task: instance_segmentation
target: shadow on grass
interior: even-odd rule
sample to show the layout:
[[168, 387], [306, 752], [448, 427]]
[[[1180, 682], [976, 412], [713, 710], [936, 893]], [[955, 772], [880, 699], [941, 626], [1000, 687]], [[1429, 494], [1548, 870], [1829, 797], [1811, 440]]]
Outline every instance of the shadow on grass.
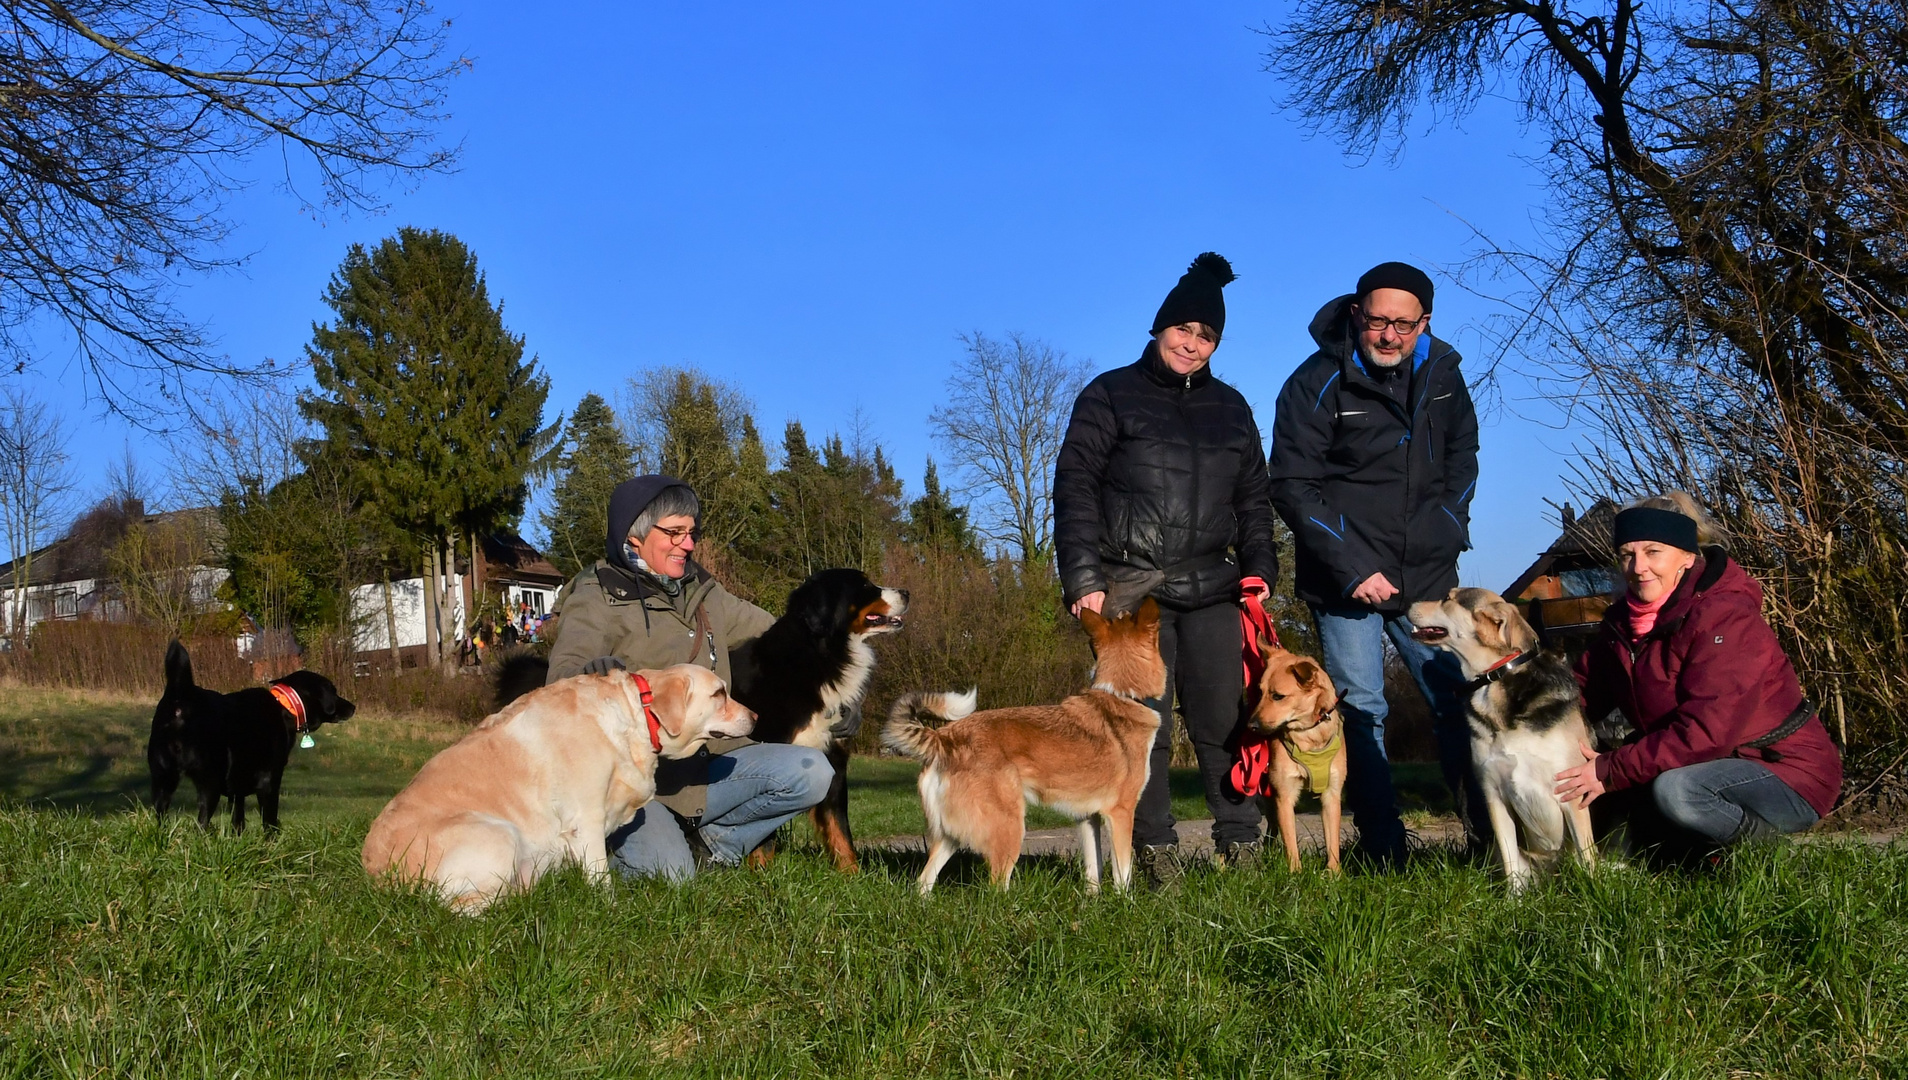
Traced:
[[124, 758], [105, 753], [92, 753], [76, 761], [70, 756], [40, 755], [8, 755], [0, 759], [0, 797], [9, 804], [74, 811], [99, 816], [146, 808], [151, 783], [141, 759], [136, 773], [127, 768]]

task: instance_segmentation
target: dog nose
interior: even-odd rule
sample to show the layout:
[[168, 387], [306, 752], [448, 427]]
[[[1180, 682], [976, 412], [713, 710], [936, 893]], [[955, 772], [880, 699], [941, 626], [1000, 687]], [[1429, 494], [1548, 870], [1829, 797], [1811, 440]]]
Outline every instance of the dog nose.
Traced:
[[904, 604], [908, 602], [910, 597], [909, 591], [905, 589], [897, 590]]

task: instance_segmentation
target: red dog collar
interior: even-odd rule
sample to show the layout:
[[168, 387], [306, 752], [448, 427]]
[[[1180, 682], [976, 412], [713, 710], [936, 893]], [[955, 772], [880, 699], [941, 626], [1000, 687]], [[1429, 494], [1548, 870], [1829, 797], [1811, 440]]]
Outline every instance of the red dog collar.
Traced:
[[289, 712], [293, 715], [295, 722], [295, 734], [302, 736], [307, 732], [307, 713], [303, 702], [294, 689], [284, 683], [272, 683], [267, 687], [276, 700]]
[[640, 698], [653, 751], [660, 755], [663, 747], [660, 735], [661, 725], [652, 708], [653, 692], [648, 680], [639, 673], [632, 673]]

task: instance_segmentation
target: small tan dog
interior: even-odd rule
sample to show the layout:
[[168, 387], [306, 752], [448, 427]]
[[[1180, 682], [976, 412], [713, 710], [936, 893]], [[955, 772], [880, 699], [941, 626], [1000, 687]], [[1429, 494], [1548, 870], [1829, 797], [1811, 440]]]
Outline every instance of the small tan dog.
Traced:
[[753, 729], [754, 714], [730, 698], [722, 681], [708, 669], [686, 664], [660, 670], [576, 676], [540, 689], [516, 700], [430, 760], [374, 821], [363, 848], [362, 863], [371, 876], [432, 882], [441, 898], [455, 910], [476, 914], [509, 888], [528, 889], [541, 875], [567, 860], [577, 862], [597, 881], [608, 873], [606, 837], [653, 797], [658, 757], [690, 757], [708, 738], [745, 736]]
[[[918, 783], [928, 827], [928, 860], [917, 884], [922, 895], [931, 891], [942, 868], [960, 846], [977, 851], [988, 861], [993, 883], [1007, 889], [1022, 846], [1026, 802], [1042, 804], [1078, 819], [1088, 891], [1098, 892], [1101, 862], [1094, 817], [1107, 825], [1116, 888], [1130, 886], [1133, 860], [1132, 831], [1137, 800], [1146, 784], [1159, 715], [1143, 701], [1165, 693], [1166, 671], [1158, 647], [1158, 606], [1149, 597], [1135, 613], [1108, 619], [1083, 608], [1079, 618], [1095, 644], [1096, 665], [1091, 688], [1052, 706], [1009, 708], [973, 713], [975, 694], [910, 694], [896, 701], [882, 739], [895, 752], [925, 762]], [[937, 729], [922, 723], [923, 715], [953, 721]]]
[[1261, 643], [1266, 666], [1260, 682], [1261, 698], [1248, 720], [1248, 729], [1270, 740], [1270, 760], [1262, 781], [1275, 791], [1276, 820], [1292, 873], [1301, 866], [1296, 827], [1296, 806], [1300, 793], [1308, 787], [1321, 801], [1328, 872], [1340, 872], [1340, 827], [1348, 758], [1334, 683], [1317, 661], [1290, 653], [1269, 643]]

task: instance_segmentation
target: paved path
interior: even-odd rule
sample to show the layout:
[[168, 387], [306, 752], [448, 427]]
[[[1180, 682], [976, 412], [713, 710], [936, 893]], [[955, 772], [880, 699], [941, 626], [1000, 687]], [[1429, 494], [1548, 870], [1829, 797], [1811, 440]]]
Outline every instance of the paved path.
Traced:
[[[1078, 833], [1074, 827], [1058, 829], [1029, 830], [1023, 841], [1022, 855], [1073, 855], [1078, 851]], [[1177, 828], [1182, 855], [1210, 855], [1214, 847], [1211, 833], [1212, 819], [1179, 821]], [[1424, 842], [1436, 844], [1454, 844], [1462, 838], [1462, 827], [1454, 816], [1439, 816], [1417, 825], [1414, 830]], [[1324, 850], [1324, 828], [1321, 814], [1299, 813], [1297, 821], [1301, 849]], [[925, 851], [925, 838], [920, 836], [894, 836], [867, 840], [865, 846], [897, 851]], [[1341, 825], [1341, 850], [1349, 850], [1357, 836], [1356, 829], [1347, 822]], [[1275, 847], [1279, 844], [1278, 837], [1268, 835], [1268, 842]]]
[[[1031, 830], [1024, 836], [1022, 855], [1074, 855], [1078, 849], [1078, 831], [1070, 828]], [[1441, 815], [1422, 820], [1411, 828], [1424, 843], [1454, 847], [1462, 841], [1462, 826], [1454, 815]], [[1212, 851], [1211, 819], [1179, 821], [1177, 828], [1182, 854], [1193, 856], [1209, 855]], [[1795, 838], [1805, 844], [1855, 838], [1879, 847], [1902, 838], [1903, 829], [1881, 831], [1835, 832], [1809, 832]], [[1296, 816], [1301, 849], [1323, 851], [1324, 833], [1322, 817], [1317, 813], [1302, 813]], [[863, 841], [864, 846], [893, 851], [925, 852], [925, 838], [920, 836], [891, 836]], [[1341, 850], [1350, 850], [1358, 833], [1351, 824], [1341, 825]], [[1268, 845], [1279, 847], [1277, 836], [1267, 835]]]

